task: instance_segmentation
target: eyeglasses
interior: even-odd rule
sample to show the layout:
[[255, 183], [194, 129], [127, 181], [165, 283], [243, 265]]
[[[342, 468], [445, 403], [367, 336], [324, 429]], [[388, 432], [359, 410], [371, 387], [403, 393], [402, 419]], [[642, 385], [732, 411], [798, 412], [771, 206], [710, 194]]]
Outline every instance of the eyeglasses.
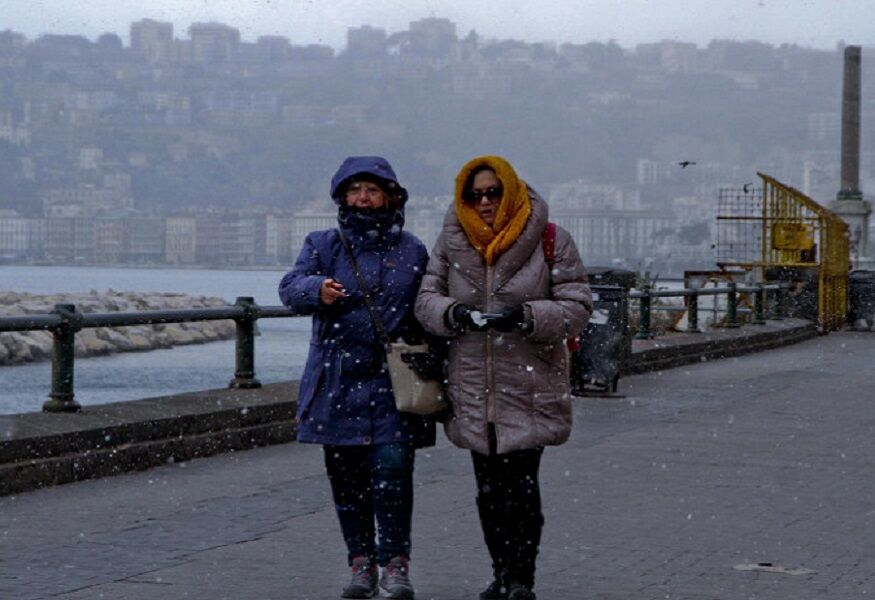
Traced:
[[491, 202], [497, 202], [503, 197], [503, 188], [499, 186], [492, 186], [484, 190], [470, 190], [464, 194], [465, 201], [471, 203], [478, 203], [485, 197]]
[[354, 182], [347, 188], [345, 194], [347, 198], [353, 198], [358, 196], [363, 193], [370, 198], [375, 198], [379, 196], [383, 193], [382, 189], [376, 184], [365, 182]]

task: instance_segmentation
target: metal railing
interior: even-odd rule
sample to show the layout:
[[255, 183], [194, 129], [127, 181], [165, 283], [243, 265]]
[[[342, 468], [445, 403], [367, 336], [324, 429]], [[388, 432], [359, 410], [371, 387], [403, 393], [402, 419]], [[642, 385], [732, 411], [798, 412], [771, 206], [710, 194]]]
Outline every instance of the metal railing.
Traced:
[[[53, 334], [51, 389], [49, 398], [43, 405], [43, 412], [78, 412], [82, 407], [74, 398], [74, 353], [76, 332], [88, 328], [164, 324], [202, 321], [235, 320], [236, 330], [235, 371], [228, 388], [249, 389], [262, 387], [255, 374], [255, 322], [261, 318], [295, 317], [299, 315], [290, 309], [279, 306], [258, 306], [252, 297], [238, 297], [233, 306], [209, 308], [160, 310], [119, 313], [79, 313], [74, 304], [56, 304], [51, 314], [0, 317], [0, 332], [48, 330]], [[636, 339], [650, 339], [654, 337], [651, 327], [651, 313], [655, 310], [674, 310], [678, 308], [652, 304], [653, 298], [682, 297], [687, 298], [688, 332], [700, 332], [698, 299], [702, 296], [727, 295], [727, 327], [739, 327], [738, 313], [744, 310], [738, 307], [738, 293], [752, 293], [754, 298], [752, 324], [764, 324], [767, 293], [771, 293], [772, 304], [771, 319], [782, 319], [785, 312], [785, 290], [791, 285], [786, 283], [750, 286], [744, 287], [731, 282], [727, 287], [673, 290], [654, 290], [647, 284], [640, 290], [630, 290], [630, 297], [639, 301], [639, 326]]]
[[234, 320], [236, 327], [236, 366], [234, 375], [229, 384], [229, 388], [244, 389], [260, 388], [261, 384], [255, 376], [254, 357], [255, 323], [260, 318], [294, 317], [298, 315], [293, 310], [279, 306], [258, 306], [252, 297], [238, 297], [233, 306], [191, 309], [177, 309], [118, 313], [79, 313], [74, 304], [56, 304], [52, 313], [23, 316], [0, 317], [0, 332], [47, 330], [53, 334], [51, 392], [48, 399], [42, 406], [45, 412], [78, 412], [82, 407], [74, 398], [74, 352], [76, 331], [88, 328], [164, 324], [203, 321]]
[[786, 290], [792, 285], [787, 283], [765, 284], [756, 284], [752, 286], [741, 286], [733, 281], [723, 287], [705, 288], [687, 288], [679, 290], [653, 290], [650, 285], [644, 285], [641, 290], [630, 290], [630, 298], [638, 299], [639, 307], [639, 324], [636, 339], [651, 339], [655, 336], [651, 328], [651, 313], [655, 310], [677, 310], [679, 307], [654, 305], [652, 301], [655, 298], [682, 297], [686, 299], [686, 308], [688, 323], [686, 333], [700, 333], [699, 320], [699, 297], [726, 295], [726, 322], [723, 327], [738, 328], [741, 324], [737, 315], [744, 310], [738, 307], [738, 295], [742, 293], [752, 294], [754, 301], [751, 324], [764, 325], [766, 321], [765, 311], [769, 298], [767, 294], [771, 291], [772, 309], [769, 318], [776, 320], [783, 319], [786, 311]]

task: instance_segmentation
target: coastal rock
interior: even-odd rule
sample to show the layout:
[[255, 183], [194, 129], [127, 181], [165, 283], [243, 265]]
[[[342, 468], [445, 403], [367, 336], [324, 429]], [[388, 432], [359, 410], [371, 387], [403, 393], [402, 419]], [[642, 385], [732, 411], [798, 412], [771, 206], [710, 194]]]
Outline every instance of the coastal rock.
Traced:
[[[55, 304], [74, 304], [79, 313], [108, 313], [229, 306], [228, 302], [220, 298], [170, 293], [124, 292], [109, 290], [104, 293], [78, 293], [43, 295], [0, 291], [0, 316], [50, 314]], [[75, 338], [75, 355], [80, 358], [128, 351], [142, 351], [185, 344], [201, 343], [234, 338], [235, 324], [231, 320], [182, 323], [91, 328], [78, 331]], [[54, 336], [49, 331], [0, 332], [0, 365], [14, 364], [51, 359]]]
[[84, 329], [76, 333], [75, 346], [75, 352], [76, 356], [90, 356], [108, 354], [114, 351], [114, 346], [105, 340], [101, 339], [97, 336], [97, 332], [93, 329]]

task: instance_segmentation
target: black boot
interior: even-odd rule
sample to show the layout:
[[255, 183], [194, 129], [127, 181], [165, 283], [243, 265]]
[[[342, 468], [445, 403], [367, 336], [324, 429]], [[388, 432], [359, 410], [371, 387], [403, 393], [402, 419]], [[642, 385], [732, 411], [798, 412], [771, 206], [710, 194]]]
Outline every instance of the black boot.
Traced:
[[536, 596], [530, 587], [518, 582], [512, 581], [508, 584], [508, 593], [506, 597], [507, 600], [536, 600]]
[[487, 588], [482, 591], [479, 595], [480, 600], [506, 600], [508, 591], [506, 581], [506, 574], [502, 569], [496, 568], [494, 572], [495, 579], [491, 582]]
[[482, 591], [479, 595], [479, 600], [505, 600], [507, 597], [506, 591], [500, 580], [496, 579], [491, 582], [487, 588]]
[[485, 542], [491, 558], [494, 578], [487, 588], [480, 593], [479, 600], [503, 600], [507, 597], [506, 578], [503, 555], [507, 540], [501, 534], [501, 527], [494, 517], [494, 507], [489, 505], [490, 499], [484, 495], [479, 494], [476, 500]]

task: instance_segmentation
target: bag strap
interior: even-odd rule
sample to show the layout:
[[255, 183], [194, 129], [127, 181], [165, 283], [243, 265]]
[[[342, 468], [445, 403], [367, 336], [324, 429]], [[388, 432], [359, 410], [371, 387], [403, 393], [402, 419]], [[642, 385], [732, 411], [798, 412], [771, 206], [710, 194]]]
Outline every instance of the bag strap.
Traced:
[[[544, 230], [543, 237], [543, 245], [544, 257], [550, 271], [550, 278], [552, 283], [552, 271], [555, 264], [555, 251], [556, 229], [556, 223], [552, 222], [548, 222]], [[569, 349], [573, 353], [580, 349], [580, 335], [566, 337], [566, 343]]]
[[551, 272], [555, 263], [555, 251], [556, 229], [556, 224], [553, 222], [548, 222], [544, 230], [543, 237], [543, 248], [545, 260]]
[[340, 239], [346, 251], [363, 295], [364, 302], [373, 320], [375, 328], [386, 353], [391, 353], [390, 339], [376, 309], [373, 304], [370, 293], [370, 290], [360, 271], [359, 267], [348, 242], [342, 231], [338, 229], [337, 231]]

